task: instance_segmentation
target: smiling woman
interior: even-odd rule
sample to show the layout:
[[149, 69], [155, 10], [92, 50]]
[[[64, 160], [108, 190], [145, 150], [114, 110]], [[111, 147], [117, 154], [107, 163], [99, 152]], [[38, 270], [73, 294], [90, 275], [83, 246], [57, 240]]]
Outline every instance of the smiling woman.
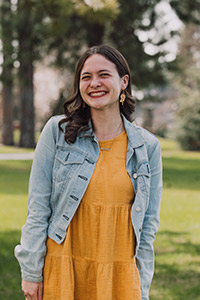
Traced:
[[119, 75], [115, 64], [110, 61], [103, 56], [99, 54], [94, 54], [86, 60], [84, 64], [81, 72], [80, 85], [80, 93], [83, 100], [90, 108], [91, 115], [92, 117], [96, 110], [101, 110], [105, 111], [114, 117], [119, 114], [119, 100], [118, 102], [120, 92], [126, 89], [128, 82], [129, 75], [125, 74], [122, 78]]
[[[119, 122], [122, 124], [119, 117], [121, 112], [129, 121], [133, 121], [132, 116], [135, 109], [135, 101], [132, 95], [131, 86], [131, 76], [128, 64], [125, 59], [119, 51], [109, 46], [100, 46], [88, 49], [80, 58], [76, 68], [74, 83], [74, 94], [71, 98], [67, 100], [64, 106], [66, 118], [65, 118], [60, 121], [60, 125], [70, 120], [74, 120], [69, 122], [67, 129], [65, 127], [65, 140], [69, 142], [74, 142], [77, 135], [82, 131], [88, 130], [89, 120], [92, 120], [94, 130], [95, 128], [94, 121], [104, 117], [106, 113], [107, 119], [114, 120], [112, 125], [115, 129]], [[104, 135], [101, 139], [107, 139], [112, 138], [114, 134], [108, 137], [108, 131], [112, 133], [112, 130], [104, 129]], [[109, 105], [110, 101], [114, 101], [113, 105]], [[95, 118], [91, 117], [91, 114], [95, 114]], [[98, 112], [95, 110], [99, 108]], [[106, 106], [106, 101], [108, 102]]]
[[154, 257], [153, 244], [158, 227], [162, 184], [162, 169], [159, 143], [155, 136], [131, 123], [131, 117], [135, 107], [135, 102], [131, 94], [131, 78], [128, 65], [124, 57], [115, 49], [109, 46], [103, 45], [89, 48], [80, 58], [76, 67], [73, 96], [64, 103], [64, 115], [53, 117], [48, 121], [41, 134], [37, 145], [30, 178], [28, 218], [22, 230], [21, 244], [16, 247], [15, 254], [21, 266], [22, 274], [22, 289], [28, 300], [91, 300], [125, 300], [148, 300], [150, 286], [154, 270]]

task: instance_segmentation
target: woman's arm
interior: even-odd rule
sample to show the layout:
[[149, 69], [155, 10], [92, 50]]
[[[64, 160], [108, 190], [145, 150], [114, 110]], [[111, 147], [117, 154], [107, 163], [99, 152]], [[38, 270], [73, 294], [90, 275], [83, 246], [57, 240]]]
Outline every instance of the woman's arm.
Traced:
[[42, 273], [46, 251], [46, 245], [48, 222], [51, 213], [50, 200], [52, 188], [52, 170], [54, 161], [56, 140], [55, 141], [56, 134], [56, 130], [58, 130], [53, 122], [54, 118], [51, 118], [45, 126], [41, 134], [35, 151], [35, 155], [31, 171], [29, 186], [28, 213], [26, 224], [22, 227], [21, 244], [15, 247], [15, 255], [19, 262], [21, 267], [22, 277], [25, 280], [31, 282], [40, 282], [43, 280]]
[[149, 290], [153, 276], [154, 270], [154, 252], [153, 243], [155, 239], [155, 236], [158, 230], [160, 214], [160, 205], [162, 190], [162, 166], [160, 146], [158, 140], [153, 149], [150, 150], [149, 156], [149, 160], [151, 171], [150, 193], [149, 204], [147, 209], [145, 213], [142, 229], [139, 247], [136, 257], [136, 261], [137, 265], [140, 275], [142, 295], [142, 300], [149, 300]]

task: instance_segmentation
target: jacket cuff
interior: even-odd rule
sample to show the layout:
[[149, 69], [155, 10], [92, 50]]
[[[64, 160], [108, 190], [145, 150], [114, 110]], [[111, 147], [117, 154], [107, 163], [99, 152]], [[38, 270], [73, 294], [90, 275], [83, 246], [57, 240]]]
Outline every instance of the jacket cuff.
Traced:
[[32, 282], [39, 283], [43, 281], [43, 276], [41, 275], [42, 276], [34, 274], [30, 274], [24, 271], [22, 271], [22, 279], [26, 280], [27, 281]]

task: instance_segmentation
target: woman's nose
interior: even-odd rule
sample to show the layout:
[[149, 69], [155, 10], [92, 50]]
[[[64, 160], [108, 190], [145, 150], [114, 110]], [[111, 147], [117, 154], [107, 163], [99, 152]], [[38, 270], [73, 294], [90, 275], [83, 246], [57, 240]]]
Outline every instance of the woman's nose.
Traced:
[[93, 77], [90, 84], [91, 87], [94, 88], [101, 86], [101, 83], [98, 77]]

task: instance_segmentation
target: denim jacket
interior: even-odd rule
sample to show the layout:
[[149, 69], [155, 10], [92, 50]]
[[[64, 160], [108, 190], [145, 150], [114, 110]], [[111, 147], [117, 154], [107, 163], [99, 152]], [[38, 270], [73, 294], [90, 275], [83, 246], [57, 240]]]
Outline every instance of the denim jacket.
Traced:
[[[65, 239], [68, 227], [80, 203], [89, 183], [99, 156], [99, 148], [98, 141], [94, 134], [91, 125], [89, 130], [81, 133], [77, 138], [75, 144], [67, 144], [64, 139], [64, 134], [58, 127], [58, 122], [64, 116], [55, 116], [50, 119], [45, 126], [40, 136], [36, 149], [29, 182], [28, 214], [26, 223], [22, 229], [21, 243], [15, 247], [15, 255], [20, 264], [22, 273], [22, 278], [28, 281], [35, 282], [39, 282], [43, 280], [42, 274], [46, 252], [46, 242], [47, 236], [54, 240], [56, 243], [61, 244]], [[128, 139], [128, 143], [126, 159], [126, 168], [132, 182], [135, 193], [135, 199], [132, 205], [131, 212], [131, 217], [136, 239], [136, 248], [135, 255], [137, 267], [139, 271], [140, 277], [142, 296], [142, 300], [149, 300], [149, 290], [154, 271], [154, 255], [153, 244], [158, 228], [159, 223], [160, 205], [162, 186], [162, 168], [160, 146], [156, 137], [144, 129], [132, 124], [122, 115], [123, 120]]]

